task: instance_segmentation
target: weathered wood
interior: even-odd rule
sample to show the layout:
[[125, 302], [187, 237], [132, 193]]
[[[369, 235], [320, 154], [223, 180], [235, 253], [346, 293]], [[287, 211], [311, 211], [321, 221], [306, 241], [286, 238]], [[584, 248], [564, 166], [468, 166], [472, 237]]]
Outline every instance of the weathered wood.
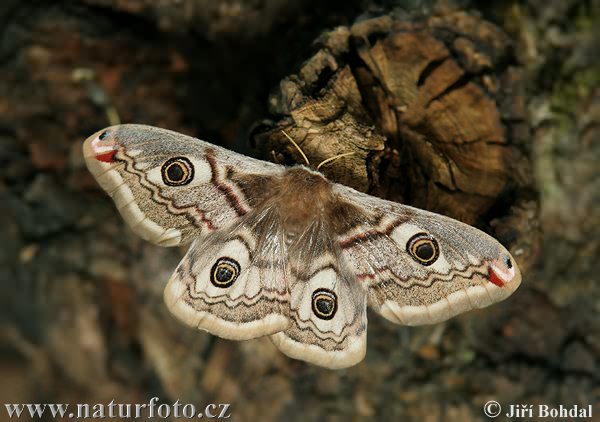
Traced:
[[323, 172], [339, 182], [395, 200], [446, 214], [473, 224], [503, 215], [486, 215], [503, 194], [514, 196], [512, 205], [518, 203], [519, 192], [532, 187], [532, 179], [521, 179], [516, 175], [531, 173], [530, 164], [511, 135], [517, 129], [527, 131], [525, 112], [521, 107], [524, 93], [519, 82], [519, 69], [513, 65], [508, 36], [492, 24], [462, 11], [443, 8], [428, 16], [381, 17], [362, 21], [350, 27], [340, 27], [322, 36], [319, 49], [296, 74], [283, 80], [277, 93], [271, 100], [272, 112], [281, 119], [269, 127], [264, 125], [255, 130], [254, 139], [265, 157], [275, 151], [283, 162], [301, 162], [298, 153], [282, 132], [289, 133], [314, 163], [349, 152], [354, 154], [327, 164]]
[[[79, 2], [8, 1], [0, 5], [0, 296], [0, 394], [1, 402], [146, 403], [155, 395], [163, 402], [232, 402], [232, 420], [481, 420], [483, 403], [493, 398], [501, 403], [594, 404], [594, 414], [600, 414], [596, 392], [599, 384], [600, 327], [598, 315], [600, 234], [598, 161], [599, 96], [595, 29], [600, 23], [593, 1], [472, 3], [481, 12], [429, 7], [430, 2], [398, 2], [410, 11], [379, 9], [362, 18], [364, 2], [283, 1], [185, 0], [179, 2], [136, 0], [83, 0]], [[432, 327], [404, 328], [370, 315], [366, 362], [346, 371], [329, 371], [285, 358], [266, 340], [230, 342], [182, 326], [167, 311], [162, 300], [163, 286], [185, 251], [153, 247], [131, 233], [88, 173], [80, 156], [81, 140], [113, 120], [115, 110], [122, 121], [152, 124], [184, 132], [251, 154], [244, 135], [254, 122], [270, 117], [271, 125], [256, 128], [254, 139], [263, 157], [293, 164], [302, 159], [278, 129], [285, 128], [315, 163], [346, 151], [355, 152], [322, 167], [330, 177], [371, 193], [449, 214], [477, 224], [503, 240], [527, 268], [522, 289], [502, 304]], [[283, 80], [269, 102], [266, 95]], [[310, 43], [321, 34], [315, 51]], [[545, 232], [541, 245], [536, 233]]]

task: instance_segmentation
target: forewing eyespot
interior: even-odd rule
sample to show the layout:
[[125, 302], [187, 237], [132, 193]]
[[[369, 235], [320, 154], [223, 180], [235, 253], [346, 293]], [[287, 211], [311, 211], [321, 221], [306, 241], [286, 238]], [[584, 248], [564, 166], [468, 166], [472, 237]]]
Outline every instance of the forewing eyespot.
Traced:
[[438, 242], [430, 235], [426, 233], [418, 233], [411, 237], [407, 243], [406, 248], [411, 257], [421, 264], [427, 266], [433, 264], [438, 258], [440, 252]]
[[312, 297], [312, 310], [315, 315], [320, 319], [329, 320], [333, 318], [337, 310], [338, 305], [336, 296], [334, 292], [330, 290], [326, 289], [318, 289], [313, 292]]
[[216, 261], [211, 270], [210, 277], [211, 282], [215, 287], [224, 288], [230, 287], [236, 280], [240, 273], [240, 266], [238, 262], [231, 258], [225, 257], [221, 257]]
[[194, 168], [190, 160], [184, 157], [175, 157], [166, 161], [161, 168], [162, 181], [169, 186], [180, 186], [188, 184], [193, 180], [194, 174]]

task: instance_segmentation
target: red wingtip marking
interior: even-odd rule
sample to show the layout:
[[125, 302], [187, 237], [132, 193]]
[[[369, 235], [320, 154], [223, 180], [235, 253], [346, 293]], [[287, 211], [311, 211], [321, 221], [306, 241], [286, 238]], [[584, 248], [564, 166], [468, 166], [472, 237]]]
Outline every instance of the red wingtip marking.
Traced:
[[492, 267], [489, 267], [488, 272], [488, 280], [499, 287], [503, 287], [505, 283], [504, 282], [494, 271]]
[[100, 161], [108, 163], [112, 163], [114, 160], [114, 156], [116, 155], [117, 151], [110, 151], [110, 152], [102, 154], [96, 155], [96, 159]]

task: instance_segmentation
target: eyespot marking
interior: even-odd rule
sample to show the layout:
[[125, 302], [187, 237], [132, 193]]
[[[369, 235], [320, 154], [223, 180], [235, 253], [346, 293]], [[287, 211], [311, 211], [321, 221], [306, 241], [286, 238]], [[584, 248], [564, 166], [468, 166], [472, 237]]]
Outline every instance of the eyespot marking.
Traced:
[[161, 175], [164, 183], [169, 186], [182, 186], [190, 183], [194, 177], [194, 167], [190, 160], [184, 157], [175, 157], [166, 161], [161, 168]]
[[406, 248], [408, 253], [418, 262], [423, 265], [428, 266], [434, 263], [438, 259], [440, 251], [438, 243], [432, 236], [427, 233], [422, 232], [416, 234], [409, 239]]
[[314, 291], [312, 295], [312, 310], [315, 315], [320, 319], [329, 320], [333, 318], [337, 311], [338, 304], [337, 302], [337, 298], [334, 292], [328, 289], [321, 288]]
[[224, 288], [230, 287], [235, 281], [239, 275], [241, 269], [239, 263], [234, 259], [226, 257], [221, 257], [216, 261], [211, 270], [210, 277], [211, 282], [215, 287]]

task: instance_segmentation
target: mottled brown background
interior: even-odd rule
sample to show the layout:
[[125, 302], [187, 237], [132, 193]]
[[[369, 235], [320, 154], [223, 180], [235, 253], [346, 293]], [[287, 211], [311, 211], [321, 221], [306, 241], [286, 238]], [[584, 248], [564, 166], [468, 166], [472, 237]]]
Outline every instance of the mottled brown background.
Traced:
[[[118, 115], [121, 121], [151, 124], [184, 132], [254, 156], [265, 156], [264, 148], [252, 149], [249, 135], [258, 122], [282, 112], [281, 104], [274, 104], [280, 81], [299, 72], [320, 47], [312, 41], [333, 28], [391, 14], [411, 23], [415, 13], [430, 17], [435, 9], [429, 1], [356, 0], [347, 2], [263, 0], [129, 0], [31, 1], [5, 0], [0, 7], [0, 403], [101, 402], [142, 403], [157, 395], [163, 402], [232, 403], [232, 420], [390, 420], [463, 421], [484, 419], [482, 405], [492, 398], [502, 403], [593, 404], [596, 418], [600, 418], [600, 99], [599, 41], [600, 7], [598, 0], [460, 2], [458, 8], [493, 24], [509, 41], [486, 52], [493, 58], [489, 73], [499, 77], [509, 68], [518, 70], [518, 84], [498, 84], [494, 99], [498, 106], [509, 102], [518, 116], [501, 111], [505, 128], [521, 127], [507, 142], [520, 154], [506, 177], [511, 183], [483, 208], [463, 217], [496, 235], [513, 249], [523, 246], [524, 285], [507, 302], [430, 327], [400, 328], [370, 313], [367, 359], [349, 370], [331, 371], [288, 359], [264, 339], [239, 343], [226, 341], [182, 326], [169, 315], [161, 300], [162, 288], [184, 251], [151, 246], [131, 234], [87, 171], [80, 153], [82, 140]], [[404, 138], [394, 137], [384, 119], [374, 119], [385, 149], [364, 170], [377, 176], [377, 183], [362, 188], [423, 206], [448, 207], [423, 194], [406, 164], [391, 165]], [[393, 181], [406, 174], [408, 182], [399, 189]], [[279, 158], [291, 160], [284, 150]]]

